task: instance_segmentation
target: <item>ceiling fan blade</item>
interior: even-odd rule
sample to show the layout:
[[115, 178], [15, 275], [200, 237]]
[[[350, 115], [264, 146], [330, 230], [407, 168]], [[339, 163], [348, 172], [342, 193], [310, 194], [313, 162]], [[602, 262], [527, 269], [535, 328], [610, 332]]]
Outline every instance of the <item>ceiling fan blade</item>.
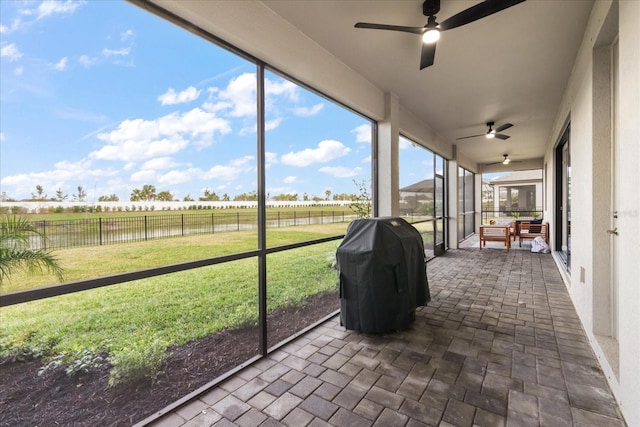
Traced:
[[513, 126], [513, 124], [509, 123], [507, 123], [500, 126], [495, 129], [496, 132], [501, 132]]
[[515, 5], [525, 1], [526, 0], [486, 0], [467, 9], [451, 17], [440, 23], [439, 27], [441, 31], [443, 31], [459, 27], [496, 13]]
[[509, 138], [510, 138], [510, 136], [502, 134], [496, 133], [495, 135], [494, 133], [494, 138], [501, 139], [501, 140], [505, 140]]
[[420, 70], [433, 65], [435, 56], [436, 47], [436, 43], [432, 43], [428, 44], [422, 43], [421, 57], [420, 66]]
[[391, 25], [370, 23], [364, 23], [360, 22], [355, 24], [355, 28], [360, 28], [381, 30], [385, 30], [405, 32], [415, 34], [421, 35], [427, 30], [423, 27], [412, 27]]
[[476, 135], [468, 136], [457, 138], [455, 139], [458, 140], [459, 140], [471, 138], [483, 136], [486, 136], [486, 134], [480, 134]]

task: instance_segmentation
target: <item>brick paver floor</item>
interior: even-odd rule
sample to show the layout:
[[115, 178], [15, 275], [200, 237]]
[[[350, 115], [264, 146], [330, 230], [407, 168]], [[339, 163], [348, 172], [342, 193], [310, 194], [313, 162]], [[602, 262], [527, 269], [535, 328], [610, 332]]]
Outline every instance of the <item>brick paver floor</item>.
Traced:
[[469, 248], [451, 251], [429, 262], [427, 266], [432, 302], [416, 310], [416, 319], [408, 330], [380, 335], [371, 335], [344, 330], [337, 316], [242, 371], [214, 389], [154, 422], [152, 426], [329, 426], [491, 426], [584, 426], [613, 427], [626, 425], [591, 348], [551, 255], [519, 250]]

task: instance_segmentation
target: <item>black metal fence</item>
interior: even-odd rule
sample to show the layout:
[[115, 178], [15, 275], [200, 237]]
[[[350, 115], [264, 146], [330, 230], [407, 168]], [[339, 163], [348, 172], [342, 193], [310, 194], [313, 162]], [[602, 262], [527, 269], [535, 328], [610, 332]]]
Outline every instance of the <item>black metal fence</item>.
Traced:
[[[126, 243], [191, 235], [257, 229], [257, 212], [247, 212], [164, 215], [149, 215], [130, 217], [105, 217], [63, 220], [42, 220], [34, 221], [34, 227], [43, 235], [34, 237], [30, 241], [31, 248], [51, 249]], [[302, 211], [266, 212], [266, 228], [271, 228], [344, 222], [353, 220], [357, 216], [340, 211]]]

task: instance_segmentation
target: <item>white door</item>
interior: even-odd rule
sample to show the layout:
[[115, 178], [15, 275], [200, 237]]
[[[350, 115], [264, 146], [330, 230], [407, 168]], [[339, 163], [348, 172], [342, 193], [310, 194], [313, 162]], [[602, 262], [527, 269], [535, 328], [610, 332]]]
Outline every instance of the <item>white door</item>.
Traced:
[[613, 104], [613, 121], [612, 150], [611, 197], [610, 224], [609, 233], [611, 241], [610, 248], [611, 294], [611, 337], [617, 339], [618, 337], [618, 297], [619, 243], [617, 227], [618, 207], [618, 203], [620, 199], [619, 188], [619, 166], [618, 131], [620, 126], [618, 117], [619, 97], [618, 70], [618, 42], [616, 41], [613, 46], [612, 77], [613, 86], [612, 90]]

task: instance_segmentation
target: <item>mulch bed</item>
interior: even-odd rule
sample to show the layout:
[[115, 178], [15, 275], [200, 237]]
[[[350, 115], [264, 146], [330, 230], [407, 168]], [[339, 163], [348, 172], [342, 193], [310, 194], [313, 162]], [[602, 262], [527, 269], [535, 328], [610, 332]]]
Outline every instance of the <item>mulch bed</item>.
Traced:
[[[130, 426], [142, 420], [258, 354], [258, 341], [257, 328], [248, 327], [235, 330], [227, 330], [180, 347], [172, 348], [161, 375], [155, 383], [139, 383], [113, 387], [108, 386], [110, 365], [106, 365], [96, 370], [70, 377], [60, 368], [39, 377], [37, 373], [42, 364], [39, 360], [0, 364], [0, 426]], [[304, 305], [279, 310], [270, 314], [268, 318], [269, 346], [279, 342], [334, 311], [338, 308], [338, 297], [336, 292], [311, 296]]]

